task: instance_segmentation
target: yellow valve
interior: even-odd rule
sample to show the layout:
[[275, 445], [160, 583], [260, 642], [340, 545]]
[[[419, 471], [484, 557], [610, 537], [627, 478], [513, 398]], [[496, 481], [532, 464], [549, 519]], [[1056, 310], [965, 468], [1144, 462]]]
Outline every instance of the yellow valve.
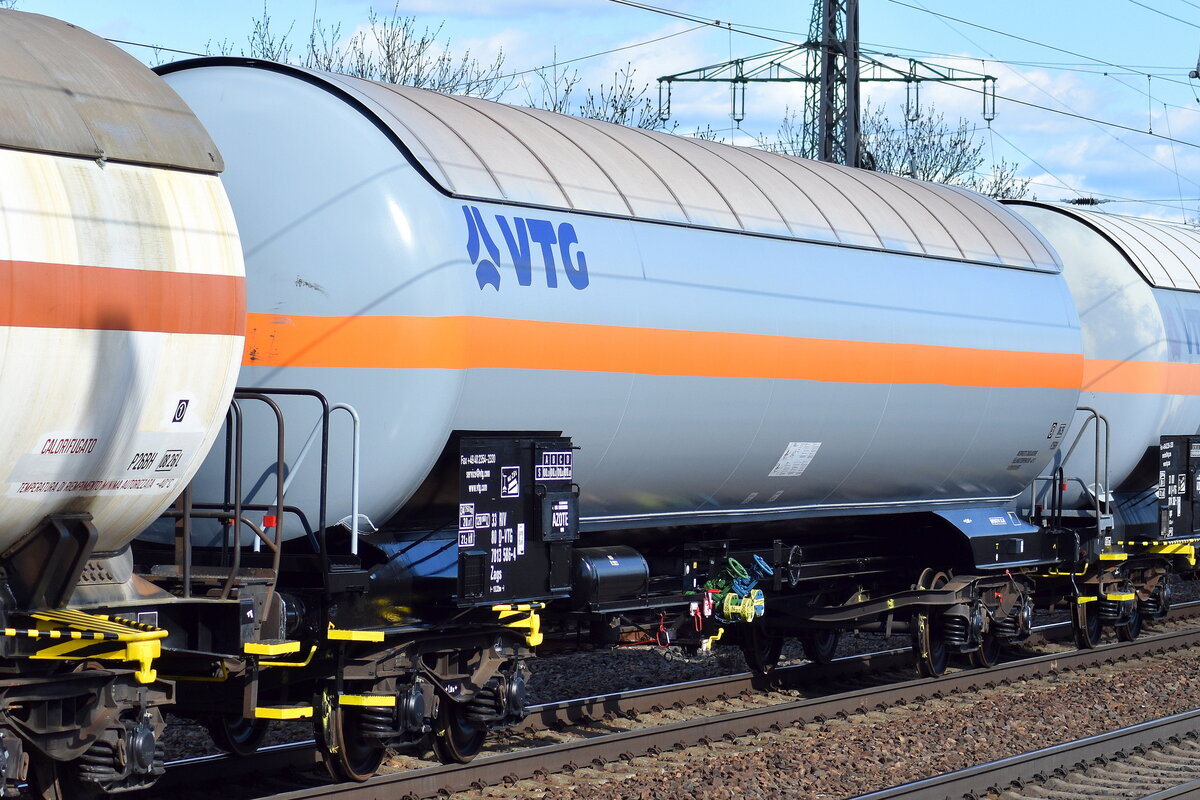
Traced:
[[[530, 604], [506, 605], [497, 605], [492, 607], [493, 611], [497, 612], [502, 623], [508, 627], [515, 628], [525, 628], [528, 632], [525, 638], [527, 646], [536, 647], [544, 641], [544, 635], [540, 632], [541, 621], [537, 611], [545, 606], [540, 603], [532, 603]], [[508, 620], [512, 617], [517, 617], [516, 619]]]
[[725, 594], [721, 613], [726, 619], [750, 622], [755, 618], [755, 602], [752, 596], [740, 598], [732, 594]]
[[705, 638], [701, 640], [701, 652], [710, 652], [712, 649], [715, 643], [722, 639], [725, 629], [726, 628], [718, 628], [717, 633], [713, 636]]

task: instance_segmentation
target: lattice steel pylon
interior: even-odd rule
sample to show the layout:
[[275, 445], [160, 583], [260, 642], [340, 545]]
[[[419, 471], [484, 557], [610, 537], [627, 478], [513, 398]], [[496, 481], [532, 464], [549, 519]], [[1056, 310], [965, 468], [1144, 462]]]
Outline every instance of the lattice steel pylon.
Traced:
[[[995, 117], [995, 77], [860, 49], [858, 30], [858, 0], [816, 0], [807, 42], [659, 78], [659, 115], [664, 121], [669, 118], [672, 83], [679, 82], [728, 82], [731, 88], [731, 118], [738, 124], [745, 118], [745, 88], [751, 82], [797, 82], [805, 84], [805, 99], [802, 116], [802, 142], [800, 156], [862, 167], [860, 82], [906, 82], [908, 93], [906, 115], [913, 120], [918, 113], [920, 83], [927, 81], [966, 81], [983, 82], [983, 117], [989, 121]], [[887, 60], [903, 61], [902, 67]]]
[[810, 122], [815, 121], [818, 134], [817, 156], [819, 160], [859, 166], [861, 161], [859, 92], [860, 80], [859, 69], [858, 0], [822, 0], [814, 5], [814, 12], [810, 30], [810, 40], [819, 44], [819, 83], [807, 84], [804, 112], [805, 131], [814, 130]]

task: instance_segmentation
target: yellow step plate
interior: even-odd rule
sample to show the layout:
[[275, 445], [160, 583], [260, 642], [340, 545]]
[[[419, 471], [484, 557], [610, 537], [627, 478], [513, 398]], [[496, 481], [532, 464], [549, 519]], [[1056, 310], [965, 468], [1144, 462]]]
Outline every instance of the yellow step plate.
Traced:
[[313, 706], [291, 706], [259, 707], [255, 708], [255, 718], [271, 720], [292, 720], [304, 718], [311, 718], [313, 714]]
[[384, 632], [376, 630], [355, 630], [331, 628], [327, 632], [327, 639], [335, 641], [368, 642], [383, 642], [385, 637]]
[[287, 640], [266, 640], [258, 642], [250, 642], [244, 643], [243, 648], [244, 653], [249, 655], [270, 656], [275, 656], [299, 652], [301, 644], [299, 641]]
[[343, 694], [338, 696], [337, 701], [339, 705], [344, 706], [377, 707], [396, 707], [396, 695], [361, 695]]

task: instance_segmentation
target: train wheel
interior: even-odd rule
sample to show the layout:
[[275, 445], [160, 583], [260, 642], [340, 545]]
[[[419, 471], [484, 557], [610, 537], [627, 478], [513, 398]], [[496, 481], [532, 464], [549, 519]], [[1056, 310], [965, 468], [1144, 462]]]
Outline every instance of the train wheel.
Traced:
[[466, 706], [443, 697], [440, 699], [434, 731], [434, 751], [441, 763], [468, 763], [479, 753], [486, 738], [486, 730], [478, 728], [465, 718]]
[[1080, 649], [1092, 649], [1098, 645], [1101, 638], [1102, 626], [1097, 610], [1092, 608], [1095, 603], [1080, 603], [1076, 602], [1072, 610], [1072, 629], [1076, 645]]
[[968, 657], [971, 665], [978, 668], [988, 668], [993, 666], [998, 662], [1001, 648], [1001, 641], [991, 632], [985, 634], [979, 648], [971, 652]]
[[839, 643], [840, 635], [838, 631], [825, 629], [819, 630], [807, 631], [799, 637], [806, 657], [812, 662], [823, 664], [832, 662]]
[[27, 776], [30, 796], [39, 800], [93, 800], [104, 795], [97, 785], [79, 781], [73, 771], [74, 767], [70, 764], [52, 759], [45, 755], [31, 755]]
[[247, 719], [239, 715], [228, 714], [209, 717], [204, 723], [215, 745], [223, 751], [232, 755], [245, 757], [256, 752], [264, 739], [269, 727], [268, 720]]
[[[945, 641], [941, 614], [926, 610], [914, 613], [912, 629], [913, 648], [919, 673], [926, 677], [938, 677], [944, 673], [949, 663], [949, 653]], [[919, 589], [937, 589], [949, 582], [949, 576], [945, 573], [926, 569], [921, 574], [915, 587]]]
[[755, 673], [762, 675], [770, 674], [775, 668], [781, 656], [783, 644], [783, 637], [768, 633], [760, 623], [752, 623], [742, 627], [740, 645], [747, 664]]
[[376, 773], [386, 753], [386, 748], [366, 739], [362, 733], [361, 715], [359, 709], [331, 705], [326, 716], [316, 721], [317, 733], [316, 738], [322, 749], [326, 768], [334, 779], [358, 782], [364, 782]]
[[44, 756], [35, 756], [31, 754], [31, 758], [28, 771], [28, 783], [31, 796], [40, 800], [64, 800], [68, 797], [62, 776], [61, 763]]
[[1127, 642], [1136, 640], [1140, 634], [1142, 627], [1143, 619], [1139, 610], [1135, 604], [1128, 622], [1122, 625], [1115, 626], [1115, 630], [1118, 640]]

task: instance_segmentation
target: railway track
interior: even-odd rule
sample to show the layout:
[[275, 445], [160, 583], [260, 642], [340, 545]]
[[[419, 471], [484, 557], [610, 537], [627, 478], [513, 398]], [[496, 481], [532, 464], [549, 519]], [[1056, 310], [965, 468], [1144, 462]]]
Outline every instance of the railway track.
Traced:
[[[836, 681], [838, 685], [873, 684], [816, 697], [784, 700], [755, 691], [760, 706], [628, 730], [599, 732], [587, 724], [595, 721], [741, 697], [757, 686], [753, 676], [745, 674], [537, 706], [524, 725], [509, 736], [511, 751], [485, 756], [468, 765], [421, 766], [378, 777], [363, 785], [331, 784], [312, 771], [317, 759], [310, 744], [272, 747], [250, 759], [231, 760], [215, 756], [172, 765], [156, 795], [198, 785], [218, 772], [226, 789], [243, 774], [259, 776], [283, 773], [289, 776], [283, 781], [255, 779], [242, 797], [272, 796], [273, 800], [308, 798], [431, 797], [441, 793], [509, 782], [537, 774], [546, 774], [710, 741], [753, 734], [806, 721], [830, 719], [1054, 673], [1190, 647], [1200, 643], [1200, 629], [1146, 637], [1136, 642], [1108, 645], [1096, 650], [1049, 654], [1006, 664], [987, 671], [961, 671], [936, 679], [897, 681], [897, 674], [911, 674], [911, 655], [905, 650], [850, 657], [826, 666], [809, 665], [782, 668], [775, 673], [774, 683], [795, 690]], [[531, 745], [541, 731], [568, 728], [575, 739], [552, 744]], [[1194, 615], [1197, 609], [1180, 607], [1176, 616]], [[1043, 632], [1045, 638], [1056, 638], [1053, 630]]]
[[1097, 800], [1138, 797], [1159, 799], [1200, 797], [1200, 709], [1090, 737], [858, 797], [853, 800], [920, 800], [995, 797], [1005, 800], [1038, 800], [1076, 797]]

